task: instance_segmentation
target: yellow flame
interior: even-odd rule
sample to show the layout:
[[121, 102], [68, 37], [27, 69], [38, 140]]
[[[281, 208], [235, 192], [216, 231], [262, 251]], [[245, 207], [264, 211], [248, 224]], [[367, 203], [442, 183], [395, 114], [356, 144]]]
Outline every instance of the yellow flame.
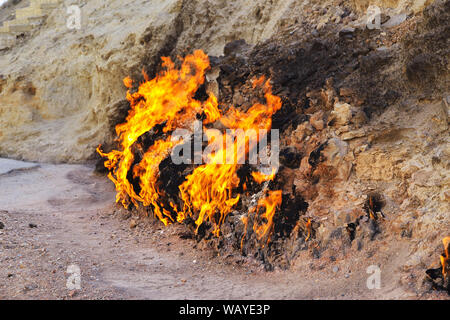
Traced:
[[270, 175], [267, 175], [263, 173], [259, 172], [252, 172], [252, 176], [255, 181], [260, 184], [263, 182], [273, 180], [276, 174], [276, 169], [272, 167], [272, 171]]
[[450, 244], [450, 236], [448, 237], [446, 237], [442, 240], [443, 242], [445, 254], [445, 258], [442, 254], [440, 257], [442, 268], [442, 272], [444, 276], [444, 278], [447, 274], [447, 268], [448, 262], [450, 258], [449, 256]]
[[[237, 175], [240, 161], [230, 164], [223, 164], [227, 154], [233, 154], [237, 150], [245, 150], [236, 156], [238, 161], [249, 152], [249, 139], [234, 139], [223, 132], [219, 138], [225, 142], [231, 140], [232, 144], [220, 144], [216, 152], [210, 155], [206, 164], [198, 166], [179, 187], [179, 196], [183, 203], [182, 208], [178, 208], [175, 203], [164, 204], [164, 186], [159, 185], [159, 165], [168, 155], [174, 146], [169, 133], [176, 128], [187, 128], [196, 119], [196, 115], [203, 113], [206, 118], [204, 124], [220, 121], [226, 128], [248, 130], [271, 129], [272, 115], [281, 108], [281, 99], [273, 94], [270, 81], [261, 76], [253, 82], [253, 87], [263, 87], [266, 104], [256, 103], [247, 112], [242, 112], [230, 105], [226, 114], [222, 115], [218, 107], [217, 98], [211, 93], [206, 101], [202, 102], [194, 99], [194, 95], [204, 82], [205, 72], [209, 67], [209, 59], [203, 51], [197, 49], [193, 54], [185, 57], [179, 69], [169, 57], [162, 57], [164, 70], [151, 81], [143, 71], [146, 82], [141, 84], [136, 92], [130, 92], [134, 82], [128, 77], [124, 79], [124, 85], [129, 88], [127, 95], [131, 108], [125, 122], [116, 126], [116, 131], [120, 149], [105, 153], [98, 147], [97, 152], [107, 159], [104, 164], [110, 170], [109, 177], [114, 183], [117, 191], [116, 200], [126, 208], [132, 203], [137, 207], [140, 203], [145, 206], [151, 206], [155, 215], [166, 225], [175, 221], [182, 222], [188, 217], [196, 218], [197, 230], [205, 221], [211, 222], [215, 236], [220, 236], [220, 228], [227, 216], [240, 199], [240, 195], [233, 193], [240, 181]], [[135, 165], [135, 155], [133, 147], [141, 136], [157, 125], [163, 125], [163, 132], [168, 137], [156, 141], [145, 153], [141, 161]], [[260, 237], [266, 236], [272, 227], [275, 210], [281, 203], [281, 191], [274, 191], [258, 205], [266, 207], [265, 217], [267, 223], [256, 226], [255, 230]], [[133, 178], [138, 179], [140, 190], [138, 195], [127, 177], [132, 167]], [[254, 179], [273, 179], [275, 172], [267, 178], [258, 173], [254, 173]]]
[[266, 242], [270, 242], [270, 234], [272, 233], [274, 224], [273, 223], [273, 219], [277, 208], [281, 206], [282, 200], [282, 190], [276, 191], [269, 191], [267, 196], [259, 200], [255, 214], [258, 214], [260, 208], [265, 208], [264, 212], [259, 216], [259, 219], [254, 220], [262, 220], [262, 223], [256, 223], [253, 225], [253, 229], [259, 240], [267, 238]]
[[307, 233], [307, 237], [305, 238], [305, 242], [308, 241], [311, 235], [312, 231], [312, 224], [310, 218], [308, 218], [308, 220], [306, 224]]

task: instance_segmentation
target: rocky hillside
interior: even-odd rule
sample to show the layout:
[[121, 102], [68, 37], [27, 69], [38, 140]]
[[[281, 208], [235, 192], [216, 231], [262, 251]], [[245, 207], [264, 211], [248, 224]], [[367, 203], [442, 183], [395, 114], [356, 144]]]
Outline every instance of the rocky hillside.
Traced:
[[[14, 40], [0, 51], [0, 156], [47, 162], [84, 162], [96, 159], [95, 147], [102, 143], [107, 149], [114, 145], [114, 126], [124, 120], [128, 108], [122, 79], [127, 76], [142, 82], [141, 69], [153, 77], [158, 70], [161, 56], [177, 57], [201, 48], [210, 55], [212, 68], [207, 77], [209, 90], [215, 92], [221, 102], [245, 106], [251, 99], [250, 80], [253, 76], [266, 75], [272, 79], [275, 94], [282, 98], [283, 108], [274, 118], [274, 127], [281, 130], [282, 146], [282, 168], [275, 183], [287, 198], [283, 213], [295, 211], [312, 221], [310, 243], [296, 242], [294, 238], [305, 236], [302, 232], [293, 235], [297, 215], [290, 222], [286, 215], [279, 217], [279, 233], [262, 257], [269, 266], [292, 265], [303, 247], [310, 247], [315, 258], [345, 259], [349, 252], [376, 263], [400, 259], [399, 265], [405, 276], [398, 281], [418, 292], [423, 290], [421, 279], [430, 265], [439, 261], [443, 238], [450, 235], [449, 52], [449, 25], [450, 1], [439, 0], [337, 1], [288, 0], [228, 1], [222, 0], [198, 1], [169, 0], [163, 1], [93, 0], [78, 2], [81, 12], [81, 29], [70, 30], [66, 27], [68, 2], [51, 11], [43, 24], [26, 33], [14, 34]], [[370, 2], [381, 9], [381, 29], [367, 28], [367, 9]], [[230, 224], [228, 231], [231, 235], [221, 246], [234, 246], [243, 233]], [[280, 247], [287, 253], [281, 257]]]
[[[312, 1], [290, 0], [241, 2], [237, 1], [186, 1], [178, 0], [156, 1], [134, 1], [94, 0], [62, 3], [50, 13], [44, 25], [27, 33], [14, 35], [18, 39], [0, 51], [0, 114], [0, 155], [37, 161], [64, 162], [82, 162], [93, 157], [95, 146], [112, 138], [110, 128], [116, 114], [116, 110], [126, 91], [121, 80], [127, 75], [137, 75], [143, 67], [149, 69], [158, 64], [161, 55], [189, 52], [195, 48], [200, 48], [212, 55], [222, 55], [225, 44], [233, 40], [244, 39], [247, 43], [256, 44], [275, 36], [279, 30], [287, 28], [295, 29], [300, 27], [301, 32], [308, 33], [329, 24], [345, 25], [364, 15], [367, 6], [358, 1], [346, 5], [341, 1]], [[377, 1], [384, 8], [391, 6], [400, 12], [419, 13], [427, 1]], [[81, 9], [81, 30], [69, 30], [66, 25], [68, 17], [66, 6], [76, 3]], [[25, 6], [21, 1], [18, 6]]]

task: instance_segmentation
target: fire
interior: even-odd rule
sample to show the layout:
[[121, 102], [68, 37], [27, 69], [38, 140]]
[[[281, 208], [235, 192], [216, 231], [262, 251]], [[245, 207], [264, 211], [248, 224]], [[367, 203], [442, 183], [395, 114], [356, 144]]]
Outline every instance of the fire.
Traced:
[[273, 218], [277, 208], [281, 206], [282, 200], [282, 190], [276, 191], [269, 191], [267, 196], [259, 200], [255, 213], [258, 214], [260, 208], [265, 208], [264, 213], [257, 217], [256, 221], [260, 220], [264, 221], [260, 224], [256, 223], [252, 226], [254, 231], [257, 236], [258, 240], [266, 239], [267, 244], [270, 240], [270, 234], [272, 233], [274, 224], [273, 223]]
[[[199, 101], [194, 98], [196, 92], [204, 82], [206, 71], [209, 67], [209, 59], [203, 51], [197, 49], [193, 54], [185, 57], [178, 69], [168, 56], [162, 58], [164, 71], [151, 80], [144, 72], [145, 82], [140, 85], [137, 91], [132, 93], [133, 81], [128, 77], [124, 79], [124, 85], [129, 88], [127, 95], [131, 108], [125, 122], [116, 126], [119, 149], [105, 154], [99, 147], [97, 152], [108, 160], [103, 163], [110, 170], [109, 177], [114, 183], [117, 191], [116, 200], [126, 208], [131, 204], [151, 207], [155, 215], [166, 225], [175, 222], [182, 222], [188, 217], [194, 218], [197, 228], [206, 222], [212, 223], [214, 235], [219, 236], [221, 226], [241, 197], [234, 192], [240, 182], [237, 172], [247, 154], [255, 145], [248, 138], [235, 140], [235, 134], [240, 130], [270, 130], [272, 123], [272, 115], [281, 108], [281, 99], [272, 94], [271, 82], [263, 77], [254, 80], [253, 88], [259, 87], [264, 90], [265, 104], [256, 103], [244, 113], [231, 105], [225, 115], [219, 108], [217, 98], [210, 92], [207, 101]], [[197, 115], [203, 115], [203, 125], [217, 121], [230, 130], [215, 137], [216, 150], [204, 159], [204, 163], [196, 168], [179, 187], [179, 197], [182, 201], [181, 208], [172, 202], [168, 204], [164, 201], [165, 193], [159, 181], [159, 165], [171, 152], [178, 142], [171, 141], [171, 132], [177, 128], [188, 128], [197, 119]], [[253, 226], [259, 238], [268, 237], [273, 227], [273, 215], [281, 203], [281, 191], [273, 191], [265, 198], [260, 200], [258, 206], [266, 208], [262, 218], [267, 222]], [[136, 164], [135, 151], [141, 136], [155, 128], [155, 126], [162, 127], [163, 138], [155, 141], [145, 152], [140, 162]], [[254, 171], [253, 178], [259, 183], [273, 179], [277, 171], [273, 170], [270, 176]], [[135, 180], [139, 181], [140, 190], [136, 191], [129, 180], [130, 172]], [[223, 159], [229, 159], [232, 154], [234, 159], [231, 164]], [[258, 134], [256, 142], [261, 138]]]
[[306, 224], [307, 234], [307, 235], [305, 239], [305, 242], [308, 241], [311, 235], [312, 229], [312, 223], [310, 218], [309, 217]]
[[445, 252], [445, 256], [443, 255], [440, 256], [441, 263], [442, 267], [442, 272], [444, 277], [446, 276], [448, 272], [447, 270], [447, 266], [449, 262], [450, 256], [449, 257], [450, 243], [450, 236], [448, 237], [446, 237], [442, 240], [443, 242]]
[[273, 180], [276, 174], [276, 169], [274, 168], [272, 168], [272, 173], [269, 175], [267, 175], [263, 173], [258, 171], [254, 172], [252, 172], [252, 176], [255, 181], [260, 184], [266, 181], [269, 181]]

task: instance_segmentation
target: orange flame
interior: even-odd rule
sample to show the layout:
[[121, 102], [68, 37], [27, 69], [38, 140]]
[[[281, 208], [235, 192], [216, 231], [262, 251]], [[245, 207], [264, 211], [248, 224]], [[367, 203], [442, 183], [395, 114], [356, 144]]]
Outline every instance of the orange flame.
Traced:
[[274, 224], [273, 223], [273, 218], [277, 208], [281, 206], [282, 200], [282, 190], [276, 191], [270, 191], [266, 197], [259, 199], [255, 214], [258, 214], [260, 208], [265, 208], [264, 214], [260, 215], [259, 219], [264, 221], [260, 224], [256, 223], [253, 225], [253, 229], [259, 240], [267, 238], [266, 242], [268, 243], [270, 240], [270, 234], [272, 233]]
[[308, 220], [306, 224], [307, 233], [307, 237], [305, 238], [305, 242], [308, 241], [311, 235], [312, 229], [312, 225], [311, 220], [309, 217]]
[[444, 278], [447, 274], [447, 265], [450, 258], [449, 254], [450, 246], [450, 236], [448, 237], [446, 237], [442, 240], [443, 242], [445, 252], [445, 256], [443, 255], [440, 256], [441, 263], [442, 267], [442, 271]]
[[252, 176], [255, 181], [260, 184], [263, 182], [270, 181], [274, 179], [276, 173], [276, 169], [274, 168], [272, 168], [272, 173], [269, 175], [267, 175], [261, 172], [252, 172]]
[[[231, 106], [226, 114], [222, 115], [218, 107], [217, 98], [211, 93], [206, 101], [202, 102], [194, 99], [194, 95], [204, 82], [205, 72], [209, 67], [209, 59], [203, 51], [197, 50], [191, 55], [186, 56], [178, 70], [169, 57], [162, 57], [164, 71], [149, 81], [148, 76], [144, 73], [145, 82], [140, 85], [137, 92], [127, 91], [127, 97], [131, 107], [125, 122], [116, 126], [116, 132], [118, 136], [119, 149], [106, 153], [97, 147], [98, 154], [107, 159], [104, 164], [110, 171], [108, 176], [115, 184], [117, 192], [116, 201], [121, 203], [126, 209], [132, 202], [136, 207], [140, 203], [145, 206], [151, 206], [155, 215], [166, 225], [176, 221], [181, 222], [188, 217], [196, 217], [197, 230], [204, 222], [210, 222], [213, 227], [213, 234], [220, 236], [220, 227], [241, 197], [233, 193], [240, 181], [236, 174], [242, 159], [251, 147], [247, 136], [244, 140], [231, 138], [226, 132], [219, 137], [224, 143], [217, 143], [218, 147], [215, 152], [209, 155], [205, 164], [198, 166], [179, 187], [180, 197], [184, 205], [179, 209], [172, 201], [168, 206], [163, 203], [164, 191], [159, 184], [159, 165], [169, 154], [176, 143], [171, 141], [170, 132], [176, 128], [188, 128], [195, 119], [197, 114], [203, 113], [206, 117], [204, 124], [220, 121], [224, 126], [233, 130], [248, 130], [271, 129], [272, 115], [281, 108], [281, 99], [273, 94], [270, 81], [261, 76], [253, 82], [253, 87], [263, 87], [266, 104], [256, 103], [247, 112], [242, 112]], [[163, 132], [168, 137], [157, 141], [146, 151], [141, 161], [135, 165], [134, 145], [138, 142], [138, 138], [157, 125], [163, 125]], [[254, 227], [260, 237], [267, 235], [273, 224], [272, 219], [276, 208], [281, 202], [281, 191], [274, 191], [260, 204], [266, 206], [265, 217], [268, 223]], [[132, 173], [134, 178], [139, 178], [140, 191], [138, 195], [127, 177], [133, 165]], [[235, 155], [233, 164], [223, 164], [230, 153]], [[262, 177], [262, 174], [254, 173], [254, 179], [273, 179], [275, 172], [269, 177]], [[123, 80], [126, 87], [131, 88], [134, 82], [128, 77]]]

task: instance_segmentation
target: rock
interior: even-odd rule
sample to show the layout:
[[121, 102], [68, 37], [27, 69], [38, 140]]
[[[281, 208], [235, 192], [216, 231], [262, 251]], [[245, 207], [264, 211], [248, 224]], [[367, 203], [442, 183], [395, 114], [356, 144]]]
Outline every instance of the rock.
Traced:
[[395, 164], [396, 159], [389, 155], [383, 152], [376, 150], [372, 151], [368, 151], [359, 153], [355, 160], [356, 160], [355, 170], [356, 174], [359, 179], [368, 180], [373, 180], [392, 181], [394, 174], [398, 169]]
[[325, 17], [321, 19], [321, 20], [318, 24], [316, 28], [316, 30], [320, 31], [320, 30], [324, 28], [329, 21], [330, 18], [327, 16], [325, 16]]
[[312, 134], [314, 130], [311, 124], [309, 124], [311, 123], [306, 121], [299, 125], [298, 125], [296, 129], [293, 134], [295, 142], [299, 143], [303, 141], [305, 137], [309, 136]]
[[335, 168], [336, 172], [336, 179], [346, 181], [350, 174], [352, 166], [351, 162], [347, 161], [346, 157], [348, 153], [348, 144], [345, 142], [337, 138], [329, 139], [327, 145], [322, 152], [322, 153], [325, 158], [324, 165]]
[[281, 150], [279, 155], [280, 159], [280, 163], [286, 167], [295, 169], [299, 167], [302, 158], [301, 155], [296, 148], [292, 147], [288, 147]]
[[347, 103], [342, 103], [339, 102], [335, 103], [334, 108], [330, 115], [329, 124], [333, 125], [334, 126], [341, 126], [345, 125], [349, 123], [351, 118], [352, 118], [351, 106]]
[[364, 130], [365, 129], [359, 129], [357, 130], [346, 132], [341, 135], [341, 139], [345, 141], [351, 140], [357, 138], [364, 137], [366, 134]]
[[310, 122], [311, 126], [315, 128], [316, 130], [320, 130], [319, 131], [324, 129], [324, 125], [323, 116], [324, 115], [323, 111], [319, 111], [315, 113], [310, 117]]
[[[150, 10], [137, 10], [134, 1], [125, 0], [120, 7], [110, 8], [99, 1], [83, 7], [83, 16], [92, 18], [106, 14], [111, 25], [102, 23], [97, 19], [84, 19], [83, 26], [88, 33], [68, 33], [61, 19], [50, 19], [29, 37], [17, 56], [14, 49], [1, 51], [0, 72], [8, 76], [5, 85], [1, 84], [0, 152], [11, 157], [47, 162], [83, 162], [91, 159], [96, 146], [115, 139], [114, 122], [109, 119], [118, 113], [114, 102], [125, 99], [126, 89], [120, 79], [130, 74], [139, 83], [140, 71], [144, 65], [150, 75], [156, 70], [155, 65], [161, 62], [160, 57], [192, 52], [194, 48], [201, 48], [212, 56], [219, 56], [223, 54], [240, 55], [251, 46], [246, 41], [253, 44], [270, 38], [277, 28], [266, 26], [282, 24], [285, 14], [271, 14], [275, 12], [283, 12], [288, 9], [278, 2], [232, 2], [228, 1], [192, 2], [188, 5], [181, 5], [180, 1], [171, 0], [163, 5], [157, 5]], [[297, 19], [303, 15], [301, 2], [296, 2], [289, 10], [289, 19]], [[31, 82], [34, 90], [24, 90], [16, 83], [22, 80]], [[131, 15], [136, 25], [130, 29], [126, 19]], [[209, 89], [218, 95], [217, 85], [213, 82]], [[41, 48], [52, 48], [52, 55], [45, 54]], [[242, 39], [227, 45], [230, 39]], [[65, 44], [57, 40], [65, 36]], [[109, 37], [114, 29], [115, 37]], [[200, 18], [191, 20], [194, 16]]]
[[0, 229], [4, 229], [5, 226], [3, 222], [0, 222]]
[[129, 225], [130, 229], [133, 229], [137, 227], [137, 223], [136, 220], [132, 219], [131, 220]]
[[68, 296], [72, 298], [76, 296], [78, 292], [76, 291], [78, 290], [71, 290], [70, 292], [69, 290]]
[[440, 177], [436, 175], [436, 171], [427, 169], [423, 169], [413, 173], [411, 178], [413, 183], [419, 186], [428, 187], [436, 186], [440, 185], [442, 181]]
[[340, 135], [345, 132], [348, 132], [350, 129], [349, 125], [344, 125], [346, 126], [342, 126], [336, 129], [335, 133], [338, 135]]
[[29, 228], [37, 228], [37, 225], [32, 223], [29, 223]]
[[444, 201], [450, 202], [450, 190], [443, 190], [440, 195], [440, 198], [443, 202]]
[[408, 160], [400, 170], [400, 171], [405, 178], [409, 178], [415, 172], [421, 169], [423, 166], [422, 164], [415, 160]]
[[23, 289], [24, 292], [27, 292], [35, 289], [39, 287], [35, 284], [29, 284], [31, 285], [26, 285]]
[[368, 118], [365, 112], [361, 110], [357, 110], [353, 116], [352, 115], [351, 123], [359, 127], [368, 122]]

